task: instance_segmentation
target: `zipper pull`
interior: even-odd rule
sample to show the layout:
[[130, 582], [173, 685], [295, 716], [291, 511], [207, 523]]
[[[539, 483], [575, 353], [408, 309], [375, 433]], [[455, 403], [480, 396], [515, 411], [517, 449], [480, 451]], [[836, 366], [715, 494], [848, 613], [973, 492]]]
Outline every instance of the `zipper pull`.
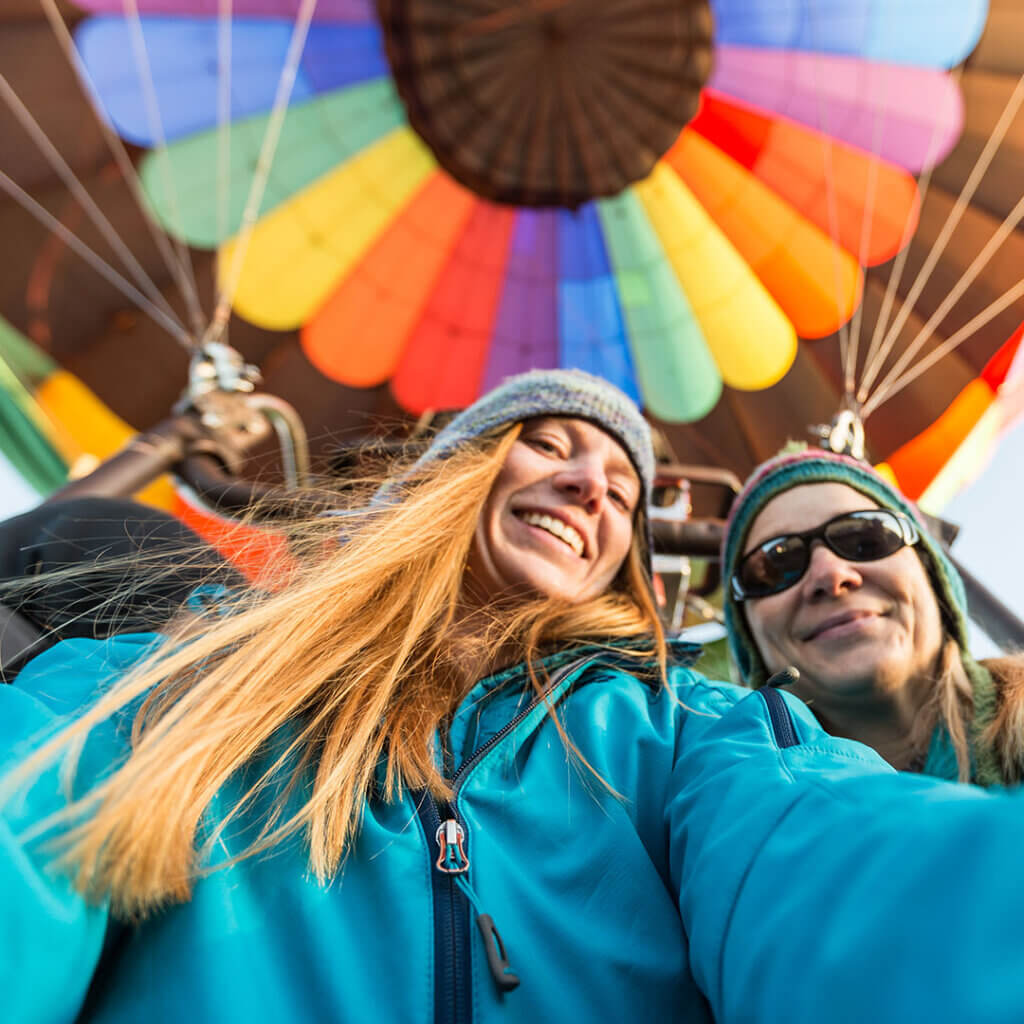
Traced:
[[469, 901], [477, 912], [476, 922], [480, 931], [484, 944], [488, 967], [499, 993], [504, 994], [516, 989], [520, 983], [520, 978], [511, 968], [505, 946], [491, 916], [482, 912], [478, 898], [468, 880], [468, 875], [461, 875], [455, 879], [455, 883], [464, 893]]
[[794, 666], [787, 666], [770, 677], [765, 684], [767, 687], [776, 688], [795, 684], [800, 678], [800, 671]]
[[463, 828], [456, 819], [449, 819], [442, 822], [438, 828], [435, 837], [439, 847], [439, 855], [436, 862], [436, 867], [442, 872], [448, 874], [462, 874], [469, 870], [469, 860], [464, 847], [465, 833]]
[[502, 939], [490, 915], [480, 914], [476, 920], [483, 939], [490, 973], [500, 993], [511, 992], [519, 986], [520, 978], [512, 971]]

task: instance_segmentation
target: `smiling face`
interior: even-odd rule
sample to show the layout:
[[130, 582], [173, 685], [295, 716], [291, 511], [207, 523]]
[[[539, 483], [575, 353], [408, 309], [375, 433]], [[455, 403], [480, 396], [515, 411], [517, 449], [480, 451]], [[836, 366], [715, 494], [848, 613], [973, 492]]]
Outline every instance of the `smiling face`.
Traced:
[[607, 590], [621, 568], [631, 546], [636, 509], [641, 499], [641, 483], [627, 454], [614, 438], [589, 422], [578, 419], [547, 417], [527, 421], [513, 444], [481, 512], [467, 564], [467, 592], [481, 604], [511, 595], [540, 594], [578, 603], [595, 597]]
[[[849, 562], [835, 554], [820, 541], [813, 542], [809, 566], [804, 576], [791, 588], [765, 598], [745, 600], [743, 608], [751, 633], [770, 673], [793, 664], [802, 675], [794, 690], [826, 713], [841, 718], [844, 704], [896, 693], [912, 679], [930, 676], [936, 664], [943, 638], [939, 607], [925, 569], [914, 548], [905, 546], [894, 554], [873, 562]], [[878, 506], [870, 499], [844, 484], [828, 482], [795, 487], [770, 500], [754, 521], [744, 546], [744, 555], [771, 538], [814, 528], [837, 515]]]

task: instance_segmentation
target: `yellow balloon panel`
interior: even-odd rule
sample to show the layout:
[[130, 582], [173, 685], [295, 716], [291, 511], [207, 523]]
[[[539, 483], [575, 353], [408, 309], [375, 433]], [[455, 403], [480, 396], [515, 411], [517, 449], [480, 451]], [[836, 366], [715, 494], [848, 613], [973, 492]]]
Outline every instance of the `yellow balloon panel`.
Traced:
[[796, 356], [797, 337], [791, 323], [744, 260], [677, 175], [661, 163], [647, 179], [635, 186], [697, 319], [725, 383], [740, 390], [765, 389], [780, 380]]
[[814, 338], [831, 334], [851, 317], [861, 297], [862, 271], [853, 256], [773, 192], [747, 170], [695, 132], [685, 129], [667, 160], [785, 312], [801, 337]]
[[[284, 330], [299, 327], [328, 297], [365, 253], [436, 165], [430, 153], [411, 130], [403, 126], [283, 203], [257, 223], [245, 252], [233, 305], [249, 321], [271, 329]], [[238, 244], [238, 237], [220, 249], [219, 273], [222, 286], [230, 282]]]

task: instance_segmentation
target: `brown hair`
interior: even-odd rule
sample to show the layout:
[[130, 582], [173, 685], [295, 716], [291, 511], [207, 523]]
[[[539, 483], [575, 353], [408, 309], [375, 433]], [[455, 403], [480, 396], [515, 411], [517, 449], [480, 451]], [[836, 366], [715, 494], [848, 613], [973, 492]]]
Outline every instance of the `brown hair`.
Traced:
[[918, 701], [918, 711], [912, 723], [908, 737], [912, 749], [919, 752], [920, 757], [926, 757], [933, 733], [940, 723], [946, 728], [956, 756], [959, 782], [968, 782], [971, 778], [970, 736], [974, 705], [971, 683], [962, 663], [959, 646], [953, 638], [946, 634], [939, 653], [935, 676], [915, 684], [927, 688]]
[[[333, 537], [342, 528], [347, 541], [324, 548], [325, 520], [309, 524], [309, 556], [278, 593], [249, 595], [234, 613], [206, 623], [201, 634], [174, 637], [29, 759], [16, 774], [21, 781], [63, 754], [66, 778], [71, 778], [89, 730], [140, 699], [143, 705], [133, 718], [129, 755], [121, 765], [44, 827], [62, 827], [57, 852], [79, 889], [93, 896], [110, 895], [115, 914], [139, 917], [166, 902], [187, 900], [207, 854], [230, 822], [287, 771], [293, 781], [237, 861], [260, 852], [299, 832], [308, 844], [310, 870], [323, 881], [336, 870], [359, 828], [364, 800], [383, 764], [383, 798], [394, 799], [407, 787], [424, 787], [443, 798], [449, 787], [436, 766], [434, 739], [439, 724], [468, 688], [450, 637], [457, 616], [463, 573], [481, 508], [520, 430], [518, 426], [403, 478], [399, 500], [372, 503], [326, 525]], [[626, 563], [613, 589], [578, 606], [543, 597], [496, 613], [473, 640], [474, 648], [526, 658], [534, 688], [543, 689], [534, 661], [548, 650], [590, 640], [638, 637], [631, 656], [656, 661], [664, 681], [667, 649], [647, 579], [639, 527]], [[223, 784], [288, 724], [295, 728], [283, 752], [220, 821], [207, 828], [203, 817]], [[302, 808], [288, 816], [284, 806], [304, 772], [312, 779]], [[578, 756], [556, 716], [551, 716], [563, 739]]]
[[911, 728], [909, 738], [912, 748], [926, 756], [933, 731], [940, 724], [945, 727], [956, 755], [959, 782], [969, 782], [972, 778], [972, 747], [991, 750], [1001, 782], [1008, 784], [1024, 780], [1024, 652], [981, 661], [980, 665], [991, 674], [996, 692], [994, 717], [988, 722], [975, 722], [976, 709], [971, 680], [963, 665], [960, 650], [955, 640], [947, 635], [941, 648], [935, 677], [921, 684], [928, 687]]
[[997, 692], [997, 710], [994, 718], [982, 731], [979, 741], [991, 747], [996, 757], [1003, 783], [1019, 783], [1024, 777], [1024, 651], [984, 660], [980, 664], [991, 673]]

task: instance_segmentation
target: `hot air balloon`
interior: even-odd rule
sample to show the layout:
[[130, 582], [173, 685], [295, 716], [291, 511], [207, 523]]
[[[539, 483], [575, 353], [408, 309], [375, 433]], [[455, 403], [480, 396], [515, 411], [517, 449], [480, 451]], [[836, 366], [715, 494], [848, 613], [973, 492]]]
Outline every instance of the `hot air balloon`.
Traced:
[[[503, 3], [471, 4], [476, 22], [447, 47], [453, 25], [439, 22], [435, 70], [401, 54], [402, 17], [413, 18], [418, 5], [350, 2], [321, 3], [280, 128], [281, 136], [239, 279], [229, 337], [265, 374], [268, 386], [301, 407], [317, 445], [326, 429], [366, 429], [366, 414], [392, 418], [464, 403], [504, 371], [562, 360], [600, 370], [640, 397], [680, 458], [711, 463], [741, 474], [785, 440], [833, 417], [849, 381], [839, 349], [907, 307], [881, 377], [936, 312], [993, 232], [1020, 140], [1012, 122], [982, 183], [973, 193], [930, 282], [914, 295], [910, 288], [982, 146], [993, 135], [1019, 73], [1021, 25], [1010, 0], [984, 4], [960, 4], [955, 12], [869, 2], [713, 3], [709, 78], [701, 82], [707, 25], [700, 4], [680, 4], [675, 39], [691, 43], [685, 76], [694, 113], [688, 128], [647, 151], [639, 174], [618, 137], [656, 136], [664, 111], [634, 123], [609, 101], [598, 103], [586, 130], [551, 152], [495, 115], [464, 132], [503, 156], [489, 185], [442, 127], [470, 116], [452, 83], [452, 52], [476, 68], [473, 46], [542, 35], [547, 45], [569, 47], [583, 5], [537, 2], [493, 21]], [[76, 35], [101, 108], [131, 143], [150, 149], [139, 160], [149, 209], [168, 230], [192, 244], [200, 307], [211, 309], [215, 260], [221, 288], [231, 285], [243, 211], [277, 82], [304, 5], [236, 4], [229, 41], [209, 3], [143, 4], [139, 28], [115, 6], [90, 0]], [[72, 270], [72, 253], [6, 203], [4, 212], [36, 261], [7, 269], [1, 308], [135, 426], [147, 426], [169, 409], [185, 378], [185, 353], [166, 342], [87, 268]], [[4, 32], [5, 71], [75, 163], [186, 325], [190, 320], [133, 205], [113, 173], [69, 81], [59, 90], [42, 69], [57, 66], [59, 53], [37, 15]], [[1024, 317], [1013, 296], [1002, 312], [866, 421], [869, 453], [883, 460], [929, 428], [980, 372]], [[1010, 235], [968, 295], [925, 340], [923, 356], [957, 333], [1015, 283], [1017, 234]], [[587, 54], [625, 61], [619, 76], [653, 89], [663, 65], [631, 59], [598, 34]], [[63, 185], [49, 193], [38, 160], [19, 152], [30, 172], [23, 184], [62, 216], [83, 222]], [[636, 176], [615, 196], [595, 187], [602, 170]], [[218, 148], [226, 154], [228, 210], [217, 219]], [[153, 102], [169, 144], [165, 156], [143, 107]], [[138, 53], [145, 54], [156, 88], [139, 90]], [[497, 93], [529, 83], [523, 62]], [[943, 69], [963, 60], [981, 35], [978, 49], [952, 77]], [[506, 193], [508, 166], [520, 192]], [[901, 281], [885, 295], [902, 259]], [[633, 33], [650, 44], [649, 25]], [[214, 258], [194, 251], [220, 245]]]
[[[463, 405], [506, 373], [532, 365], [572, 364], [602, 372], [640, 399], [653, 414], [677, 423], [701, 418], [717, 403], [723, 382], [745, 390], [774, 384], [792, 364], [797, 336], [826, 336], [848, 319], [860, 298], [863, 264], [889, 259], [912, 230], [918, 197], [910, 174], [948, 150], [960, 128], [957, 90], [941, 70], [962, 60], [981, 33], [984, 3], [961, 4], [956, 13], [924, 17], [914, 4], [792, 4], [788, 10], [731, 3], [686, 2], [652, 15], [625, 4], [470, 5], [321, 3], [309, 28], [271, 178], [241, 265], [239, 232], [248, 181], [272, 109], [279, 72], [293, 36], [275, 15], [294, 15], [296, 4], [237, 6], [230, 28], [231, 64], [214, 59], [226, 29], [198, 2], [163, 0], [145, 5], [142, 19], [97, 15], [78, 27], [83, 61], [104, 109], [122, 135], [141, 145], [169, 144], [142, 164], [148, 199], [164, 227], [195, 246], [221, 243], [220, 275], [233, 283], [236, 312], [261, 326], [301, 329], [306, 354], [327, 376], [354, 387], [389, 380], [398, 400], [411, 411]], [[227, 216], [218, 217], [214, 182], [226, 140], [217, 125], [217, 77], [229, 70], [238, 82], [226, 132], [231, 168]], [[839, 82], [836, 109], [832, 138], [821, 131], [822, 81]], [[153, 89], [123, 61], [134, 41], [146, 54]], [[886, 96], [899, 89], [904, 108], [885, 124]], [[714, 70], [703, 92], [711, 60], [711, 14], [714, 21]], [[875, 153], [866, 148], [865, 127], [875, 126]], [[92, 12], [114, 10], [105, 0], [89, 0]]]

